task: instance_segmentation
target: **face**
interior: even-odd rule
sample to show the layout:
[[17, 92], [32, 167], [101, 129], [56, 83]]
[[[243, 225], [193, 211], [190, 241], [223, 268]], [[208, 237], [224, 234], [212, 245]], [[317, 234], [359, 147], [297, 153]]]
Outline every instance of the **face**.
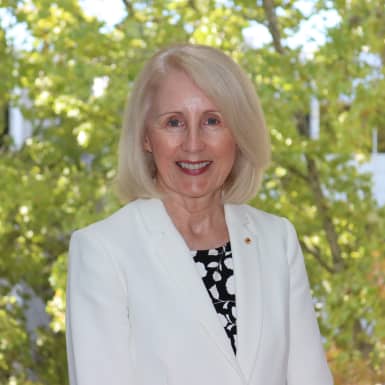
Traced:
[[185, 198], [220, 197], [222, 187], [232, 169], [235, 159], [237, 147], [234, 138], [221, 113], [216, 106], [205, 94], [201, 89], [197, 87], [189, 77], [182, 72], [174, 71], [165, 77], [154, 96], [152, 107], [149, 116], [144, 143], [144, 149], [152, 153], [157, 171], [157, 180], [158, 188], [164, 193]]

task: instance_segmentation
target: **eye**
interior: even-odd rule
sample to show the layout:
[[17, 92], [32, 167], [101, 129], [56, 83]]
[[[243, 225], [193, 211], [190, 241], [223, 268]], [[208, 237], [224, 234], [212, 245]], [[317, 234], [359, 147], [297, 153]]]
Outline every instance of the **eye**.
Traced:
[[207, 126], [214, 127], [218, 127], [222, 125], [222, 121], [221, 117], [215, 114], [211, 114], [207, 116], [206, 116], [203, 122], [204, 125]]
[[178, 127], [180, 124], [181, 123], [180, 120], [176, 119], [170, 119], [169, 121], [168, 119], [167, 125], [168, 125], [172, 127]]
[[216, 125], [220, 124], [220, 120], [214, 117], [209, 117], [207, 120], [207, 124], [210, 125]]
[[166, 127], [169, 128], [184, 128], [185, 125], [183, 120], [176, 117], [172, 117], [168, 119], [167, 119], [166, 123]]

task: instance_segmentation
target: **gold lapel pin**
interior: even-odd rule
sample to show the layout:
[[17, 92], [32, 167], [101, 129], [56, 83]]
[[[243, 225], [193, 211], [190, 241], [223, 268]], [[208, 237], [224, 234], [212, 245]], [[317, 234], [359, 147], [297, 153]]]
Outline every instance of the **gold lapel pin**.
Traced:
[[250, 239], [252, 238], [246, 237], [244, 240], [246, 244], [250, 244], [252, 240]]

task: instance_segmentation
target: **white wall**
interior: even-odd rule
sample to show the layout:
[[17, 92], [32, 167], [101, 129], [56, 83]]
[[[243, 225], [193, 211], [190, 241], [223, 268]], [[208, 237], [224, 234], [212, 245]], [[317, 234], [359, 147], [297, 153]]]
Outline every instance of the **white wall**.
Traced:
[[372, 173], [373, 177], [373, 194], [376, 199], [381, 206], [385, 205], [385, 153], [373, 153], [369, 162], [361, 166], [360, 170], [364, 172], [368, 172]]
[[13, 139], [14, 144], [14, 148], [17, 150], [21, 148], [26, 139], [32, 135], [32, 127], [31, 123], [24, 119], [20, 110], [14, 107], [10, 107], [9, 114], [9, 128], [10, 134]]

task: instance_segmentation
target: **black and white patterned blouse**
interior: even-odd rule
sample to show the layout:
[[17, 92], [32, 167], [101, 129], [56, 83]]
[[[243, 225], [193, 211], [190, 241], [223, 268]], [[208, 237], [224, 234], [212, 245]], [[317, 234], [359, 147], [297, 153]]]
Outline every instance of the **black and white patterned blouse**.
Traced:
[[232, 255], [230, 241], [224, 245], [217, 248], [206, 250], [197, 250], [191, 251], [193, 257], [200, 275], [202, 278], [222, 324], [230, 340], [231, 345], [236, 355], [236, 337], [237, 333], [236, 320], [235, 286]]

